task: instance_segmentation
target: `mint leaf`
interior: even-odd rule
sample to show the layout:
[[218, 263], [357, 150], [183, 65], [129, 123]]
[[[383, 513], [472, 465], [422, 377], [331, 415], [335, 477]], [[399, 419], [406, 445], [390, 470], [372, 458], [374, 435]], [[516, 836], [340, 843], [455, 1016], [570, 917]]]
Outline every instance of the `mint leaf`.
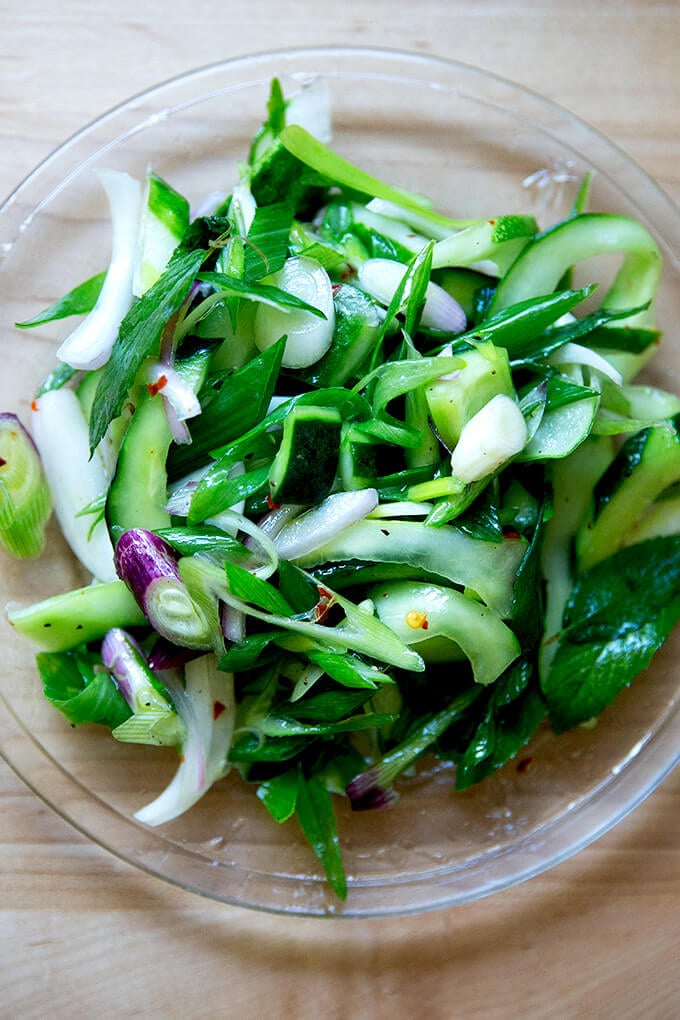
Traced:
[[39, 652], [36, 657], [37, 666], [41, 677], [45, 696], [74, 725], [97, 723], [114, 729], [131, 716], [131, 711], [111, 676], [102, 666], [100, 656], [81, 647], [65, 652]]
[[463, 790], [480, 781], [515, 756], [531, 737], [545, 716], [545, 706], [539, 692], [531, 686], [533, 669], [530, 662], [523, 660], [506, 672], [490, 690], [486, 709], [456, 769], [456, 790]]
[[145, 358], [158, 352], [163, 331], [169, 320], [179, 309], [184, 301], [205, 257], [205, 252], [199, 250], [174, 258], [158, 280], [129, 311], [123, 320], [109, 360], [104, 367], [94, 398], [90, 422], [90, 447], [92, 451], [99, 445], [111, 421], [121, 413], [126, 397]]
[[541, 683], [553, 729], [559, 733], [596, 717], [650, 662], [654, 654], [667, 638], [680, 617], [680, 535], [652, 539], [623, 549], [583, 574], [575, 586], [565, 610], [563, 628], [551, 670]]
[[75, 315], [89, 313], [94, 307], [101, 291], [106, 277], [106, 270], [87, 280], [74, 288], [53, 304], [30, 319], [15, 323], [16, 327], [22, 329], [31, 328]]

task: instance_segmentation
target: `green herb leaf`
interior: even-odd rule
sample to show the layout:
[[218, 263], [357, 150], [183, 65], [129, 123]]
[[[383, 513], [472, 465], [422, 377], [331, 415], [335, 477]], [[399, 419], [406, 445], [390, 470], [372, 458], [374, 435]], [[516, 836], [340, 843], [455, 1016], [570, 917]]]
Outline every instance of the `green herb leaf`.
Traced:
[[228, 672], [242, 672], [250, 669], [256, 664], [267, 647], [280, 636], [280, 631], [269, 631], [247, 636], [243, 641], [233, 645], [221, 659], [219, 669]]
[[249, 551], [236, 539], [231, 537], [218, 527], [207, 525], [200, 525], [195, 527], [179, 527], [156, 530], [156, 534], [171, 546], [181, 556], [191, 556], [197, 554], [207, 556], [214, 561], [224, 562], [228, 559], [247, 559], [250, 555]]
[[337, 682], [348, 688], [364, 688], [375, 689], [379, 683], [393, 683], [392, 678], [387, 674], [379, 670], [376, 666], [367, 664], [356, 656], [348, 654], [343, 655], [322, 650], [311, 650], [307, 654], [310, 660], [323, 669], [325, 673]]
[[644, 330], [627, 327], [622, 328], [609, 326], [611, 322], [636, 314], [648, 306], [644, 305], [621, 310], [600, 309], [570, 323], [560, 326], [551, 326], [539, 335], [528, 335], [523, 341], [520, 337], [513, 343], [511, 366], [516, 367], [545, 359], [548, 355], [567, 343], [579, 341], [587, 337], [589, 346], [605, 349], [624, 350], [639, 353], [659, 338], [660, 334], [657, 330]]
[[408, 336], [412, 337], [416, 332], [424, 306], [427, 288], [430, 281], [430, 276], [432, 268], [432, 255], [435, 241], [431, 241], [422, 251], [417, 254], [414, 265], [406, 308], [405, 321], [405, 330]]
[[524, 348], [528, 341], [540, 335], [558, 319], [586, 299], [594, 291], [593, 285], [576, 290], [566, 290], [521, 301], [485, 319], [474, 328], [456, 338], [456, 348], [462, 343], [475, 343], [479, 340], [490, 340], [497, 346], [505, 347], [514, 359], [516, 347]]
[[[413, 390], [430, 384], [445, 375], [465, 367], [464, 357], [448, 357], [438, 356], [413, 360], [387, 362], [374, 370], [371, 376], [376, 379], [372, 397], [372, 402], [376, 413], [382, 411], [395, 398]], [[366, 384], [368, 380], [364, 379], [361, 383]]]
[[279, 823], [285, 822], [295, 813], [300, 782], [300, 775], [297, 769], [291, 769], [260, 784], [256, 792], [258, 796], [274, 819]]
[[213, 272], [206, 272], [198, 274], [198, 279], [211, 284], [217, 288], [218, 293], [226, 294], [233, 294], [254, 301], [266, 304], [283, 311], [296, 310], [306, 311], [322, 319], [326, 319], [325, 313], [293, 294], [272, 285], [245, 281], [225, 273]]
[[237, 738], [232, 745], [229, 754], [229, 761], [249, 764], [256, 763], [265, 763], [269, 764], [286, 761], [296, 758], [309, 745], [309, 738], [297, 736], [278, 738], [263, 738], [261, 734], [248, 733]]
[[225, 567], [229, 589], [233, 596], [268, 612], [288, 617], [295, 615], [294, 610], [275, 587], [267, 582], [255, 576], [247, 570], [233, 564], [226, 564]]
[[274, 203], [269, 206], [258, 206], [245, 243], [244, 281], [252, 283], [281, 269], [288, 255], [288, 242], [293, 220], [293, 207], [287, 203]]
[[456, 769], [456, 790], [463, 790], [480, 781], [514, 757], [533, 735], [545, 716], [545, 704], [537, 691], [529, 685], [532, 673], [532, 666], [525, 661], [519, 663], [498, 680], [492, 689], [486, 710]]
[[317, 586], [306, 573], [287, 560], [281, 560], [278, 568], [279, 582], [279, 589], [282, 595], [298, 614], [305, 614], [313, 610], [319, 600], [320, 594]]
[[439, 227], [455, 230], [468, 225], [471, 221], [452, 220], [433, 211], [415, 196], [399, 190], [383, 182], [362, 170], [334, 152], [299, 125], [288, 125], [279, 136], [281, 144], [296, 158], [328, 180], [354, 191], [391, 202], [406, 210], [417, 212], [420, 217]]
[[92, 277], [73, 289], [53, 304], [30, 319], [15, 323], [15, 326], [21, 329], [31, 328], [72, 316], [89, 313], [94, 307], [103, 286], [107, 273], [105, 271]]
[[162, 333], [170, 318], [178, 311], [186, 297], [205, 256], [204, 251], [196, 251], [173, 259], [159, 279], [130, 310], [124, 318], [109, 360], [104, 367], [95, 395], [90, 420], [90, 447], [93, 452], [103, 438], [110, 423], [121, 413], [126, 397], [145, 358], [158, 352]]
[[74, 377], [79, 371], [66, 363], [60, 363], [42, 382], [34, 395], [38, 398], [49, 391], [60, 389]]
[[115, 683], [102, 665], [100, 656], [80, 647], [70, 651], [61, 653], [41, 652], [37, 654], [36, 661], [41, 677], [46, 698], [61, 711], [73, 725], [92, 723], [102, 724], [113, 729], [130, 717], [131, 711]]
[[542, 684], [553, 729], [561, 732], [598, 716], [623, 688], [648, 666], [654, 654], [667, 638], [680, 617], [680, 536], [653, 539], [625, 548], [597, 564], [578, 580], [568, 601], [558, 645], [551, 669]]
[[223, 511], [235, 506], [243, 500], [261, 491], [268, 484], [270, 468], [268, 464], [234, 477], [225, 479], [220, 485], [199, 485], [192, 498], [188, 519], [189, 525], [194, 525], [213, 517]]
[[534, 531], [528, 547], [518, 569], [513, 588], [512, 615], [512, 628], [519, 639], [523, 649], [527, 650], [535, 647], [542, 637], [544, 600], [541, 570], [541, 547], [548, 515], [544, 509]]
[[[279, 375], [286, 342], [282, 339], [236, 371], [225, 376], [222, 380], [217, 393], [209, 403], [202, 400], [203, 412], [189, 423], [192, 440], [191, 444], [171, 447], [168, 464], [168, 472], [171, 479], [180, 478], [193, 468], [209, 462], [211, 451], [238, 438], [247, 441], [250, 431], [264, 419]], [[228, 470], [234, 465], [235, 459], [229, 459]]]
[[349, 713], [357, 712], [372, 696], [370, 690], [335, 690], [309, 694], [292, 704], [283, 705], [279, 713], [287, 719], [294, 719], [298, 721], [305, 721], [314, 725], [339, 722], [347, 717]]
[[301, 775], [297, 798], [297, 817], [304, 834], [322, 865], [332, 888], [342, 900], [347, 898], [347, 883], [345, 874], [331, 795], [317, 778], [306, 779]]

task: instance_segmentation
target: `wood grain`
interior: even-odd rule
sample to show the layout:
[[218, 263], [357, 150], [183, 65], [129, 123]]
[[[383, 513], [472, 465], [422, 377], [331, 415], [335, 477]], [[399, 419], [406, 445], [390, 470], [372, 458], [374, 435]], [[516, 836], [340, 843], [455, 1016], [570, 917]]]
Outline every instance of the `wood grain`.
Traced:
[[[628, 819], [582, 854], [524, 885], [475, 904], [419, 917], [359, 923], [285, 919], [212, 904], [137, 872], [84, 839], [34, 797], [4, 764], [0, 768], [0, 1018], [218, 1017], [350, 1020], [372, 1017], [489, 1020], [596, 1017], [623, 1020], [672, 1020], [680, 1014], [680, 775], [675, 774]], [[564, 104], [627, 150], [677, 200], [680, 196], [680, 83], [677, 67], [680, 9], [675, 2], [583, 0], [578, 7], [555, 0], [478, 0], [462, 3], [345, 0], [341, 7], [301, 1], [283, 11], [275, 0], [252, 0], [240, 6], [207, 0], [199, 7], [171, 0], [99, 5], [77, 0], [1, 0], [0, 5], [0, 193], [5, 194], [59, 142], [103, 110], [158, 81], [214, 60], [275, 47], [330, 43], [389, 46], [459, 59], [509, 77]]]

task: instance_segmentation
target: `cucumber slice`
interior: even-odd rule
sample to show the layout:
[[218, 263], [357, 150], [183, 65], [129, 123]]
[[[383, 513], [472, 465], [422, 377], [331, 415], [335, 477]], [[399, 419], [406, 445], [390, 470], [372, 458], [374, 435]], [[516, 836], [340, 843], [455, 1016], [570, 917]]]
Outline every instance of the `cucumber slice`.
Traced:
[[[593, 213], [580, 215], [555, 225], [526, 246], [499, 284], [489, 309], [490, 315], [538, 294], [548, 294], [556, 289], [565, 272], [580, 262], [596, 256], [611, 253], [623, 253], [624, 259], [611, 287], [604, 297], [602, 305], [609, 309], [625, 309], [651, 302], [656, 294], [661, 268], [661, 256], [655, 241], [642, 224], [621, 215]], [[650, 320], [650, 314], [644, 311], [619, 321], [617, 325], [645, 326]]]
[[158, 280], [189, 224], [190, 214], [188, 201], [156, 173], [149, 171], [147, 175], [145, 194], [143, 200], [137, 258], [133, 282], [133, 294], [139, 298]]
[[322, 564], [355, 560], [376, 564], [383, 563], [407, 564], [411, 569], [412, 576], [419, 577], [424, 572], [437, 575], [473, 591], [503, 618], [508, 618], [512, 610], [514, 579], [527, 547], [524, 539], [506, 539], [498, 543], [480, 541], [449, 525], [436, 528], [419, 523], [403, 521], [365, 520], [348, 528], [329, 543], [296, 561], [301, 566], [308, 569]]
[[588, 512], [594, 486], [612, 461], [613, 451], [611, 438], [602, 436], [589, 436], [571, 455], [554, 461], [550, 468], [553, 496], [553, 513], [547, 523], [541, 551], [541, 568], [545, 583], [545, 626], [544, 639], [539, 652], [539, 669], [542, 676], [546, 676], [557, 648], [556, 636], [561, 628], [564, 610], [574, 582], [573, 546], [575, 537], [584, 516]]
[[591, 511], [579, 530], [576, 543], [579, 570], [584, 571], [606, 557], [613, 555], [624, 543], [628, 535], [650, 506], [664, 490], [680, 480], [680, 415], [659, 425], [647, 428], [632, 436], [625, 442], [614, 460], [596, 485]]
[[[506, 272], [537, 232], [537, 223], [532, 216], [509, 215], [483, 221], [465, 228], [436, 243], [433, 250], [432, 268], [437, 269], [445, 267], [468, 267], [488, 261], [493, 263], [499, 274]], [[549, 292], [537, 290], [528, 296]]]
[[669, 499], [663, 499], [653, 505], [649, 511], [631, 530], [626, 537], [623, 544], [628, 545], [658, 537], [676, 535], [680, 534], [680, 496]]
[[164, 508], [167, 500], [167, 486], [166, 461], [172, 435], [161, 396], [157, 395], [145, 400], [137, 407], [127, 429], [120, 449], [116, 473], [110, 487], [106, 507], [107, 522], [114, 546], [125, 531], [134, 528], [141, 528], [152, 531], [171, 527], [171, 517]]
[[507, 351], [488, 342], [478, 349], [470, 349], [461, 355], [465, 362], [463, 368], [436, 382], [427, 388], [426, 395], [430, 413], [438, 434], [449, 449], [453, 449], [457, 443], [464, 425], [494, 397], [501, 394], [514, 398], [514, 390]]
[[271, 497], [275, 502], [311, 505], [318, 503], [330, 493], [338, 468], [342, 422], [340, 414], [334, 407], [298, 406], [293, 407], [284, 421], [282, 442], [270, 469], [269, 480]]
[[528, 462], [538, 460], [547, 460], [566, 457], [575, 450], [590, 434], [599, 405], [599, 397], [595, 395], [548, 411], [544, 414], [536, 431], [521, 453], [516, 458], [518, 462]]
[[425, 661], [455, 661], [460, 659], [461, 651], [470, 661], [476, 682], [485, 685], [493, 682], [511, 664], [521, 651], [518, 639], [510, 629], [491, 609], [455, 590], [430, 584], [410, 582], [394, 582], [369, 589], [369, 598], [374, 602], [379, 619], [397, 634], [402, 641], [417, 650]]

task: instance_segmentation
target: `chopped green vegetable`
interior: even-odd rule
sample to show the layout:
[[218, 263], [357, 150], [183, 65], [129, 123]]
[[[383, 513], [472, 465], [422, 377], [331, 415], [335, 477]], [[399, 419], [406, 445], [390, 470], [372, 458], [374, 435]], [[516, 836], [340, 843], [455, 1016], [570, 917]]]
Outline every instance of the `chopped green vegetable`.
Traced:
[[[515, 213], [452, 220], [426, 200], [357, 167], [330, 147], [329, 113], [313, 84], [288, 98], [274, 78], [265, 115], [231, 189], [212, 214], [189, 220], [189, 202], [151, 168], [142, 187], [125, 173], [103, 172], [119, 235], [113, 265], [125, 268], [125, 283], [105, 320], [105, 344], [92, 318], [70, 363], [48, 373], [33, 404], [33, 445], [12, 414], [0, 415], [0, 543], [11, 555], [38, 555], [51, 506], [81, 565], [102, 581], [6, 612], [14, 629], [35, 643], [46, 697], [74, 724], [102, 723], [117, 740], [177, 748], [180, 762], [170, 786], [135, 815], [142, 823], [159, 826], [189, 809], [232, 767], [277, 823], [298, 824], [338, 898], [350, 895], [333, 798], [345, 795], [355, 810], [390, 807], [399, 797], [399, 777], [428, 753], [455, 765], [455, 789], [464, 790], [507, 765], [545, 724], [557, 733], [595, 720], [650, 661], [680, 617], [680, 396], [631, 380], [663, 341], [653, 316], [662, 262], [657, 244], [644, 225], [627, 216], [586, 211], [591, 174], [585, 174], [567, 217], [540, 230], [533, 216]], [[107, 274], [98, 274], [19, 326], [25, 328], [97, 310]], [[623, 258], [612, 283], [600, 292], [592, 259], [612, 252]], [[571, 284], [579, 265], [586, 284]]]

